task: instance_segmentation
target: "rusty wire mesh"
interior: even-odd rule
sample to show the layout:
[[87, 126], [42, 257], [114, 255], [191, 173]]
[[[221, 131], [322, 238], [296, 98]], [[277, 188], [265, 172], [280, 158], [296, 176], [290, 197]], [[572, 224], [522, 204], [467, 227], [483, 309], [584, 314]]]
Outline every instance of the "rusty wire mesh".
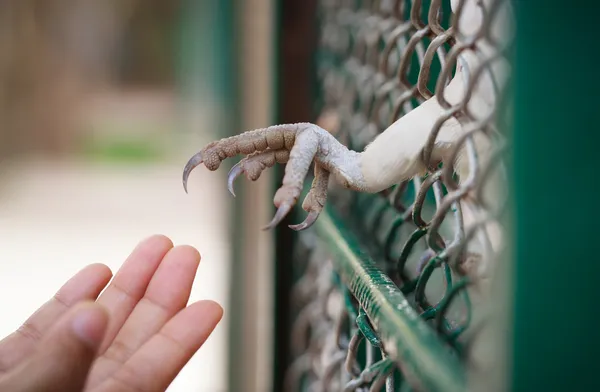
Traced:
[[[509, 118], [507, 83], [496, 83], [492, 71], [494, 62], [508, 59], [510, 47], [493, 36], [491, 26], [503, 6], [510, 6], [508, 0], [477, 1], [483, 16], [482, 28], [468, 34], [457, 27], [458, 14], [452, 13], [451, 0], [362, 0], [321, 0], [318, 12], [320, 39], [318, 56], [319, 106], [321, 111], [332, 113], [339, 121], [339, 137], [352, 149], [360, 151], [376, 136], [401, 117], [435, 95], [440, 96], [459, 66], [468, 67], [463, 61], [465, 56], [478, 56], [477, 68], [463, 70], [468, 78], [464, 100], [453, 105], [442, 99], [443, 110], [436, 124], [437, 132], [447, 118], [453, 117], [470, 130], [457, 144], [456, 151], [467, 151], [472, 178], [458, 182], [452, 166], [429, 161], [437, 133], [435, 129], [423, 149], [423, 161], [429, 169], [427, 173], [376, 195], [356, 193], [337, 188], [330, 192], [330, 204], [345, 217], [344, 223], [361, 238], [361, 246], [378, 261], [378, 265], [407, 297], [412, 305], [466, 365], [477, 327], [485, 319], [483, 310], [487, 300], [484, 282], [489, 276], [489, 265], [499, 256], [490, 239], [489, 225], [498, 223], [503, 211], [502, 200], [487, 201], [481, 196], [494, 173], [496, 182], [504, 164], [502, 158], [507, 144], [502, 131]], [[311, 231], [300, 234], [293, 266], [298, 277], [292, 293], [295, 318], [291, 339], [293, 362], [287, 373], [286, 390], [332, 391], [421, 389], [420, 380], [412, 379], [403, 362], [390, 356], [374, 325], [355, 296], [340, 279], [331, 262], [328, 247]], [[474, 91], [486, 73], [494, 85], [494, 112], [488, 115], [473, 112], [468, 105]], [[472, 140], [484, 136], [494, 147], [487, 160], [477, 159]], [[465, 203], [469, 203], [469, 226], [465, 222]], [[453, 4], [460, 11], [467, 0]]]

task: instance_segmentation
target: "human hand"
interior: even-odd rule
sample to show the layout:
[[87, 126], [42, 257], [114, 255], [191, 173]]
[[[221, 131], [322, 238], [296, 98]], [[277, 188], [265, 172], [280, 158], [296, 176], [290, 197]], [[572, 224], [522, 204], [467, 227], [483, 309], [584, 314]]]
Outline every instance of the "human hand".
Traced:
[[113, 274], [107, 266], [100, 264], [89, 265], [66, 282], [56, 295], [40, 308], [15, 332], [0, 342], [0, 391], [23, 392], [52, 391], [89, 391], [93, 392], [124, 391], [164, 391], [212, 332], [222, 317], [222, 307], [211, 301], [199, 301], [186, 307], [200, 259], [199, 252], [190, 246], [174, 246], [165, 236], [153, 236], [139, 244], [127, 259], [103, 293]]

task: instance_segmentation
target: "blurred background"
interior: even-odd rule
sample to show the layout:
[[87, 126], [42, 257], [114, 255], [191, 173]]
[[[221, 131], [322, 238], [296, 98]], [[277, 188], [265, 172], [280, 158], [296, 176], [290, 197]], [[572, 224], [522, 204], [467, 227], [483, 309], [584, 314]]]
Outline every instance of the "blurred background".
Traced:
[[[272, 6], [269, 0], [105, 0], [6, 0], [0, 7], [0, 278], [1, 337], [14, 330], [69, 277], [88, 263], [102, 262], [116, 271], [137, 242], [154, 233], [167, 234], [175, 244], [190, 244], [198, 248], [203, 256], [191, 300], [214, 298], [225, 307], [225, 317], [206, 344], [169, 388], [173, 391], [229, 391], [230, 326], [236, 322], [248, 337], [248, 351], [263, 359], [235, 355], [237, 359], [255, 363], [250, 382], [259, 390], [267, 390], [267, 375], [269, 355], [257, 348], [270, 332], [269, 323], [253, 324], [269, 306], [269, 280], [255, 279], [259, 270], [267, 274], [270, 234], [259, 231], [262, 224], [268, 222], [271, 202], [269, 174], [256, 183], [235, 185], [245, 200], [236, 205], [226, 190], [227, 163], [216, 174], [200, 168], [191, 175], [188, 195], [182, 190], [181, 171], [189, 157], [212, 140], [271, 123], [271, 33]], [[239, 263], [253, 266], [245, 284], [232, 275], [237, 244], [232, 240], [241, 233], [235, 225], [245, 205], [252, 205], [253, 234]], [[242, 318], [239, 308], [251, 316], [241, 324], [231, 318]], [[251, 296], [234, 295], [241, 284]]]

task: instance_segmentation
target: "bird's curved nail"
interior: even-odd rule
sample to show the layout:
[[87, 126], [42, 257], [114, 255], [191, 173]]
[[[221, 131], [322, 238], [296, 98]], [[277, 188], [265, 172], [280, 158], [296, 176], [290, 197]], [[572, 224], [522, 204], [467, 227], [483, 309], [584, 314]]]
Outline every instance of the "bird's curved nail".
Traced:
[[239, 162], [233, 166], [229, 172], [228, 177], [227, 184], [229, 192], [235, 197], [236, 196], [234, 190], [233, 185], [235, 180], [243, 173], [243, 169], [241, 165], [243, 161]]
[[309, 213], [303, 222], [299, 224], [295, 225], [289, 225], [288, 227], [296, 231], [301, 231], [306, 229], [310, 227], [315, 223], [318, 218], [320, 213], [316, 211], [310, 211]]
[[201, 152], [197, 152], [194, 156], [193, 155], [187, 163], [184, 168], [183, 175], [183, 186], [186, 193], [188, 192], [187, 188], [187, 184], [188, 178], [192, 170], [203, 162], [203, 160]]
[[281, 222], [285, 217], [291, 210], [292, 209], [292, 205], [288, 203], [284, 203], [282, 204], [281, 204], [271, 222], [262, 229], [265, 230], [269, 230], [271, 229]]

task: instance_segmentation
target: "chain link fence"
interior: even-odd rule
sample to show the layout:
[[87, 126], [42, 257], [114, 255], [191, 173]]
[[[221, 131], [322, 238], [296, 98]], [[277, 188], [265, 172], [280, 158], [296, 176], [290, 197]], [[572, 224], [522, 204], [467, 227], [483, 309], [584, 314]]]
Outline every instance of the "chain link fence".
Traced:
[[[317, 59], [320, 110], [325, 128], [333, 131], [349, 148], [360, 151], [378, 134], [434, 95], [442, 108], [421, 154], [428, 172], [374, 196], [335, 188], [330, 191], [329, 208], [317, 222], [316, 229], [300, 233], [293, 261], [296, 282], [292, 292], [293, 329], [290, 342], [293, 361], [286, 374], [286, 391], [458, 391], [466, 388], [469, 371], [486, 364], [477, 354], [475, 339], [484, 324], [494, 263], [502, 252], [502, 216], [505, 192], [503, 155], [508, 144], [503, 130], [511, 119], [506, 68], [511, 48], [504, 23], [512, 17], [509, 1], [447, 0], [321, 0], [318, 9], [320, 37]], [[452, 117], [467, 131], [455, 144], [452, 162], [464, 154], [469, 178], [457, 178], [455, 165], [432, 160], [433, 147], [441, 127]], [[445, 89], [460, 70], [465, 93], [452, 104], [445, 96]], [[484, 114], [478, 100], [484, 100], [494, 109]]]

